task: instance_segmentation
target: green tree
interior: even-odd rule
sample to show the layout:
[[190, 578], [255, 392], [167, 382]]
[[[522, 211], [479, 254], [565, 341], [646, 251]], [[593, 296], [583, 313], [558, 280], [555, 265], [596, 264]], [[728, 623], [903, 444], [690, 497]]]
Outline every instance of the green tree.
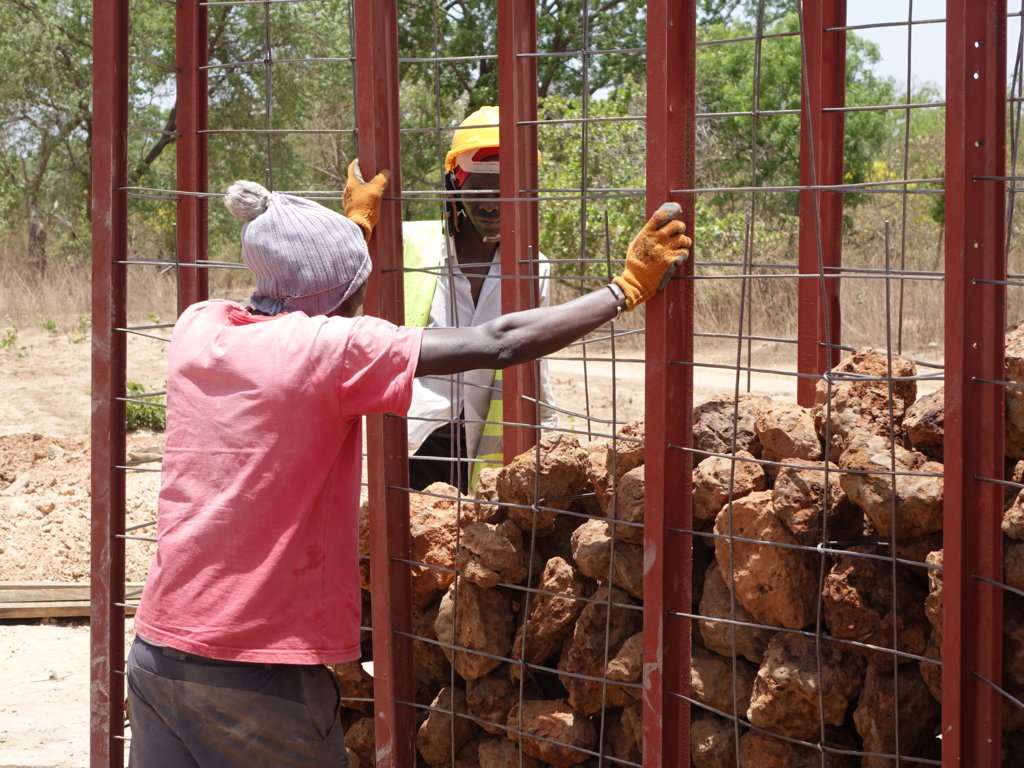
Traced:
[[[713, 161], [705, 163], [700, 185], [711, 187], [786, 186], [799, 184], [800, 121], [802, 60], [798, 16], [791, 12], [761, 31], [761, 46], [753, 40], [759, 31], [751, 20], [717, 23], [701, 28], [701, 39], [716, 41], [737, 40], [701, 47], [697, 62], [699, 110], [710, 114], [708, 129], [715, 139]], [[868, 181], [880, 148], [893, 136], [897, 125], [891, 112], [865, 111], [846, 115], [844, 180], [853, 183]], [[848, 32], [846, 99], [848, 105], [892, 104], [895, 99], [893, 82], [873, 72], [880, 56], [876, 45]], [[764, 204], [777, 212], [795, 213], [796, 195], [765, 195]], [[716, 205], [725, 208], [746, 201], [747, 195], [723, 192], [715, 197]], [[761, 113], [755, 121], [750, 114], [754, 109]], [[856, 204], [861, 198], [850, 197], [847, 202]]]
[[[438, 94], [442, 106], [459, 105], [468, 112], [486, 104], [497, 103], [497, 4], [491, 0], [420, 0], [401, 4], [400, 45], [403, 57], [424, 61], [410, 61], [403, 73], [403, 79], [420, 83]], [[620, 84], [624, 70], [637, 71], [643, 68], [642, 55], [558, 55], [641, 48], [644, 44], [644, 2], [640, 0], [604, 0], [586, 3], [582, 0], [540, 0], [537, 4], [537, 51], [555, 56], [538, 59], [538, 96], [580, 94], [585, 79], [591, 93]]]
[[8, 0], [0, 5], [0, 49], [3, 53], [5, 72], [0, 81], [0, 174], [5, 190], [0, 196], [0, 214], [9, 225], [18, 222], [26, 233], [28, 260], [39, 272], [45, 269], [48, 236], [55, 222], [69, 228], [81, 220], [84, 212], [82, 194], [89, 186], [89, 137], [91, 125], [90, 85], [91, 81], [91, 30], [87, 3], [52, 0]]
[[[287, 190], [339, 190], [357, 144], [349, 6], [345, 3], [277, 3], [209, 6], [209, 189], [219, 191], [238, 178], [251, 178]], [[543, 250], [556, 258], [582, 258], [586, 269], [601, 272], [604, 252], [616, 253], [641, 218], [645, 161], [644, 114], [644, 3], [640, 0], [538, 0], [538, 52], [550, 55], [537, 59], [540, 118], [565, 122], [541, 128], [541, 186], [555, 198], [543, 204]], [[0, 6], [0, 47], [9, 66], [0, 83], [0, 217], [6, 225], [25, 228], [34, 259], [45, 264], [47, 236], [57, 222], [83, 246], [87, 242], [91, 100], [91, 0], [8, 0]], [[796, 183], [798, 114], [763, 115], [756, 120], [730, 114], [758, 108], [764, 113], [799, 110], [801, 66], [797, 19], [788, 3], [747, 0], [702, 0], [699, 30], [704, 41], [740, 38], [764, 31], [760, 75], [754, 88], [755, 45], [745, 42], [702, 46], [698, 53], [698, 109], [720, 116], [698, 121], [698, 180], [703, 185], [738, 186]], [[453, 127], [476, 106], [497, 101], [496, 4], [493, 0], [410, 0], [400, 3], [400, 91], [403, 188], [427, 194], [410, 195], [404, 215], [421, 218], [438, 216], [442, 159]], [[174, 7], [167, 3], [132, 7], [131, 124], [129, 140], [129, 185], [175, 189], [176, 106], [173, 68], [150, 62], [174, 63]], [[868, 179], [881, 144], [894, 140], [893, 121], [883, 113], [863, 112], [847, 117], [847, 179]], [[174, 201], [135, 199], [130, 204], [133, 247], [157, 256], [174, 254]], [[872, 73], [878, 50], [850, 34], [849, 103], [891, 103], [893, 86]], [[210, 205], [213, 256], [233, 252], [237, 228], [218, 205]], [[742, 210], [744, 196], [724, 194], [702, 202], [702, 214], [723, 223]], [[775, 195], [773, 216], [792, 215], [794, 196]], [[581, 202], [579, 191], [603, 190], [596, 201]], [[613, 118], [607, 122], [581, 123], [583, 117]], [[302, 129], [300, 134], [284, 135], [281, 129]]]

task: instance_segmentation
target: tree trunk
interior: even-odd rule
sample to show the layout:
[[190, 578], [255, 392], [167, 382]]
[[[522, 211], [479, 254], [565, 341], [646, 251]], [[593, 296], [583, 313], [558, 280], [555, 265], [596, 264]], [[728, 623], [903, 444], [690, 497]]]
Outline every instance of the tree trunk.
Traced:
[[34, 197], [30, 197], [28, 203], [28, 264], [39, 275], [43, 275], [46, 270], [46, 251], [47, 229], [45, 220], [40, 215], [37, 203]]

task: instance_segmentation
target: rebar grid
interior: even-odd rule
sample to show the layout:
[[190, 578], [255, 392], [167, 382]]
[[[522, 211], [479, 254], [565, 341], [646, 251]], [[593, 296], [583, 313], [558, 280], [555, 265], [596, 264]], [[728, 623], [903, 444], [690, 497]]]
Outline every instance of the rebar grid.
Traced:
[[[719, 458], [729, 464], [725, 508], [719, 513], [724, 524], [723, 534], [696, 525], [666, 525], [646, 537], [662, 537], [661, 542], [696, 540], [695, 548], [725, 544], [728, 562], [718, 564], [728, 572], [728, 615], [713, 617], [716, 623], [729, 625], [732, 649], [725, 657], [731, 666], [729, 712], [692, 693], [683, 678], [666, 678], [660, 690], [663, 700], [646, 713], [645, 736], [648, 739], [643, 761], [619, 757], [603, 749], [613, 707], [607, 704], [612, 685], [637, 690], [640, 683], [609, 679], [607, 669], [617, 645], [611, 641], [613, 608], [636, 612], [640, 607], [613, 599], [611, 589], [621, 587], [613, 559], [624, 543], [618, 539], [622, 531], [639, 527], [637, 523], [618, 521], [607, 526], [610, 539], [607, 576], [593, 581], [608, 586], [607, 596], [599, 598], [565, 595], [522, 583], [499, 582], [497, 587], [522, 602], [518, 626], [523, 632], [523, 649], [532, 628], [527, 620], [532, 599], [554, 596], [605, 609], [601, 652], [602, 672], [594, 674], [562, 669], [554, 662], [528, 662], [524, 654], [493, 653], [393, 627], [394, 649], [402, 637], [410, 648], [427, 646], [447, 650], [449, 656], [476, 655], [519, 669], [517, 696], [520, 704], [527, 695], [527, 676], [557, 686], [559, 678], [598, 684], [601, 705], [593, 720], [598, 735], [596, 749], [563, 743], [525, 731], [522, 718], [514, 724], [490, 721], [470, 712], [436, 706], [416, 698], [397, 696], [392, 706], [413, 711], [409, 722], [421, 723], [428, 713], [452, 714], [449, 734], [453, 756], [460, 746], [456, 733], [459, 720], [491, 725], [523, 742], [528, 736], [551, 747], [569, 747], [589, 759], [588, 765], [672, 765], [660, 728], [671, 728], [673, 720], [659, 717], [670, 710], [664, 701], [683, 702], [695, 713], [710, 714], [727, 725], [737, 766], [746, 758], [744, 736], [752, 733], [790, 746], [804, 747], [819, 757], [821, 765], [832, 765], [835, 757], [888, 759], [888, 764], [953, 764], [945, 754], [940, 760], [937, 742], [915, 744], [907, 742], [903, 712], [895, 713], [891, 744], [879, 751], [832, 740], [833, 725], [826, 722], [825, 648], [838, 646], [881, 660], [877, 666], [892, 678], [896, 702], [903, 691], [900, 673], [910, 666], [940, 667], [942, 662], [923, 652], [902, 648], [901, 573], [912, 572], [920, 585], [924, 573], [944, 574], [942, 565], [909, 556], [895, 532], [903, 511], [895, 493], [890, 493], [888, 537], [876, 531], [857, 539], [830, 536], [828, 516], [822, 518], [820, 540], [812, 544], [746, 537], [733, 530], [737, 467], [743, 464], [759, 465], [769, 475], [801, 466], [789, 460], [740, 455], [740, 422], [748, 416], [741, 395], [757, 391], [766, 375], [785, 380], [772, 395], [795, 400], [802, 391], [801, 405], [808, 407], [817, 399], [822, 426], [821, 438], [827, 449], [834, 439], [831, 409], [837, 390], [854, 382], [883, 384], [886, 414], [883, 452], [887, 465], [868, 470], [820, 463], [824, 481], [822, 508], [829, 509], [831, 500], [830, 476], [878, 478], [892, 488], [916, 478], [948, 477], [945, 472], [898, 469], [897, 447], [906, 438], [899, 432], [895, 388], [916, 381], [930, 384], [965, 372], [968, 382], [1013, 392], [1022, 385], [1007, 376], [983, 376], [958, 364], [952, 371], [940, 352], [919, 349], [906, 337], [904, 322], [912, 312], [904, 306], [906, 292], [914, 285], [952, 279], [943, 269], [907, 267], [908, 256], [917, 256], [909, 233], [912, 199], [949, 193], [948, 178], [918, 173], [911, 167], [911, 126], [919, 114], [949, 109], [947, 101], [914, 101], [910, 53], [914, 31], [920, 25], [945, 25], [945, 18], [914, 19], [913, 0], [908, 0], [906, 21], [851, 25], [822, 19], [832, 4], [793, 1], [791, 9], [800, 13], [800, 29], [779, 33], [765, 31], [764, 0], [758, 3], [754, 35], [696, 42], [698, 60], [712, 50], [751, 43], [755, 49], [749, 110], [694, 111], [693, 119], [708, 123], [725, 119], [749, 120], [749, 184], [714, 184], [714, 180], [687, 179], [687, 186], [667, 186], [666, 197], [687, 201], [733, 194], [739, 199], [742, 224], [738, 257], [730, 261], [716, 261], [715, 243], [702, 241], [700, 220], [697, 221], [693, 273], [682, 278], [693, 289], [698, 307], [717, 283], [736, 287], [735, 310], [728, 322], [705, 323], [699, 312], [691, 329], [684, 318], [682, 325], [654, 325], [658, 333], [688, 334], [696, 348], [692, 358], [659, 360], [661, 370], [675, 371], [699, 384], [717, 370], [732, 374], [731, 386], [719, 387], [731, 404], [730, 433], [723, 451], [667, 440], [661, 448], [666, 454], [678, 454], [684, 467]], [[522, 183], [510, 194], [504, 189], [494, 195], [505, 207], [520, 206], [541, 213], [560, 203], [579, 206], [578, 253], [559, 262], [569, 265], [568, 275], [540, 276], [536, 241], [520, 246], [526, 253], [515, 260], [517, 271], [501, 276], [506, 286], [530, 286], [531, 291], [544, 280], [576, 292], [600, 285], [620, 269], [623, 257], [613, 251], [607, 211], [592, 207], [595, 204], [634, 200], [637, 222], [642, 220], [638, 197], [655, 206], [649, 186], [591, 186], [586, 164], [591, 152], [590, 131], [609, 125], [643, 123], [649, 133], [666, 123], [665, 114], [594, 116], [589, 113], [593, 94], [587, 87], [591, 59], [644, 53], [648, 48], [588, 48], [590, 2], [581, 3], [582, 43], [578, 52], [532, 51], [517, 54], [519, 60], [543, 61], [550, 58], [580, 58], [583, 86], [580, 96], [581, 117], [515, 120], [514, 130], [577, 131], [582, 170], [578, 188]], [[888, 568], [888, 584], [885, 586], [892, 604], [888, 644], [833, 636], [824, 616], [822, 599], [817, 599], [811, 629], [741, 618], [734, 558], [738, 546], [757, 546], [767, 553], [778, 549], [814, 558], [819, 593], [839, 560], [883, 563]], [[740, 694], [741, 668], [746, 662], [736, 648], [738, 630], [762, 630], [780, 637], [799, 636], [813, 642], [814, 669], [820, 683], [816, 698], [816, 734], [805, 739], [752, 723]], [[621, 365], [651, 363], [651, 354], [639, 355], [633, 343], [642, 333], [634, 328], [623, 330], [618, 323], [548, 359], [548, 364], [573, 365], [583, 382], [583, 406], [572, 407], [561, 402], [554, 404], [560, 426], [549, 433], [584, 441], [610, 441], [611, 476], [616, 477], [619, 442], [630, 442], [619, 430], [636, 415], [635, 407], [623, 412], [618, 383]], [[904, 28], [907, 34], [908, 67], [902, 103], [848, 105], [828, 102], [836, 93], [821, 97], [810, 71], [827, 71], [844, 63], [819, 47], [839, 36], [877, 28]], [[263, 128], [194, 126], [189, 134], [200, 156], [200, 137], [257, 136], [263, 138], [263, 180], [273, 188], [276, 173], [274, 138], [343, 136], [361, 146], [363, 139], [356, 124], [331, 128], [274, 127], [273, 69], [282, 65], [321, 63], [360, 66], [357, 56], [310, 51], [310, 58], [274, 58], [273, 7], [299, 3], [313, 6], [326, 0], [239, 0], [231, 3], [195, 3], [198, 12], [234, 6], [263, 6], [264, 46], [262, 59], [200, 64], [192, 72], [212, 73], [233, 68], [263, 68]], [[194, 184], [180, 189], [128, 186], [125, 179], [112, 178], [103, 193], [127, 208], [127, 200], [174, 202], [195, 218], [183, 231], [179, 229], [176, 259], [137, 258], [114, 247], [100, 259], [114, 271], [108, 297], [114, 308], [124, 311], [123, 295], [115, 282], [126, 268], [171, 267], [183, 278], [183, 301], [190, 303], [207, 293], [199, 277], [243, 268], [226, 260], [212, 259], [199, 232], [209, 226], [198, 204], [221, 194], [217, 189]], [[902, 150], [899, 159], [899, 178], [851, 183], [827, 178], [832, 171], [824, 156], [836, 149], [827, 142], [836, 142], [835, 132], [822, 131], [820, 122], [849, 119], [852, 115], [887, 112], [902, 114]], [[397, 205], [420, 204], [440, 213], [446, 197], [440, 192], [440, 159], [461, 115], [456, 106], [445, 102], [439, 87], [441, 67], [499, 61], [500, 55], [483, 49], [477, 56], [445, 56], [437, 27], [433, 56], [403, 56], [399, 41], [395, 61], [403, 66], [419, 65], [434, 69], [436, 88], [430, 126], [399, 126], [397, 132], [405, 139], [425, 137], [432, 143], [437, 158], [437, 186], [407, 189], [396, 183], [388, 198]], [[767, 184], [759, 175], [760, 124], [773, 118], [799, 118], [805, 121], [801, 184]], [[893, 209], [876, 234], [882, 247], [876, 247], [862, 265], [831, 261], [851, 240], [850, 232], [838, 235], [843, 214], [855, 210], [842, 196], [850, 194], [899, 195], [899, 210]], [[761, 109], [760, 102], [762, 68], [778, 65], [762, 61], [762, 46], [767, 41], [799, 40], [803, 67], [803, 105], [791, 109]], [[539, 568], [544, 538], [538, 535], [537, 516], [554, 515], [556, 522], [570, 527], [586, 521], [606, 521], [605, 514], [585, 511], [596, 503], [594, 492], [544, 499], [537, 474], [530, 503], [505, 503], [506, 510], [528, 513], [535, 522], [524, 531], [524, 554], [530, 571]], [[756, 229], [764, 206], [785, 195], [801, 195], [800, 256], [787, 263], [772, 253], [765, 259]], [[882, 323], [880, 338], [866, 339], [847, 311], [838, 316], [840, 285], [845, 296], [853, 286], [880, 299]], [[972, 182], [1002, 183], [1017, 181], [1016, 153], [1021, 97], [1012, 90], [1021, 90], [1020, 58], [1014, 68], [1014, 85], [1005, 103], [1015, 108], [1010, 112], [1010, 173], [971, 173]], [[114, 427], [98, 442], [108, 450], [98, 457], [99, 466], [114, 468], [103, 496], [116, 495], [123, 471], [154, 471], [117, 456], [124, 436]], [[882, 347], [887, 369], [884, 376], [827, 370], [847, 354], [866, 345]], [[801, 306], [799, 323], [771, 323], [760, 308], [771, 303], [784, 291], [795, 295], [797, 286], [814, 288], [803, 296], [811, 302], [810, 314]], [[452, 581], [453, 617], [458, 617], [464, 577], [456, 567], [391, 555], [389, 562], [408, 574], [426, 571], [446, 574]], [[452, 492], [426, 492], [417, 496], [455, 503], [456, 517], [452, 555], [461, 551], [463, 527], [475, 521], [474, 513], [466, 512], [477, 499]], [[675, 609], [665, 600], [645, 604], [644, 612], [659, 612], [687, 627], [709, 619], [697, 608], [700, 597], [695, 591], [691, 611]], [[529, 434], [530, 454], [539, 465], [544, 455], [535, 439], [541, 433], [537, 419], [507, 418], [490, 424], [502, 426], [510, 434]], [[536, 414], [544, 403], [532, 387], [539, 376], [537, 368], [524, 377], [525, 387], [505, 385], [506, 401], [515, 400]], [[168, 326], [134, 325], [121, 317], [110, 328], [93, 322], [104, 341], [123, 338], [128, 333], [164, 338], [150, 331], [168, 330]], [[997, 692], [1005, 706], [1021, 708], [1020, 694], [1001, 678], [972, 670], [962, 672]], [[117, 387], [116, 354], [106, 361], [115, 374], [104, 389], [113, 415], [110, 422], [115, 426], [120, 405], [135, 398], [126, 396]], [[1013, 214], [1017, 187], [1007, 185], [1006, 261], [1009, 263], [1014, 249]], [[993, 472], [970, 475], [967, 479], [1016, 491], [1023, 485]], [[970, 573], [969, 578], [1010, 596], [1021, 596], [1021, 590], [1003, 580]], [[973, 278], [974, 285], [1013, 287], [1020, 284], [1013, 274]], [[94, 732], [94, 765], [118, 764], [118, 756], [99, 743]], [[893, 374], [896, 357], [908, 359], [919, 368], [931, 368], [937, 373]], [[330, 204], [338, 204], [337, 189], [293, 190]], [[829, 360], [829, 365], [810, 365], [787, 349], [807, 344], [815, 361]], [[607, 404], [591, 396], [609, 368]], [[187, 132], [129, 126], [134, 132], [173, 135], [181, 140]], [[408, 483], [386, 483], [387, 490], [408, 498]], [[447, 681], [453, 689], [466, 683], [451, 665]], [[134, 534], [136, 530], [112, 533], [119, 540], [153, 540]], [[669, 414], [686, 421], [690, 404], [681, 403]], [[611, 485], [609, 509], [618, 509], [617, 484]], [[133, 62], [170, 68], [170, 64], [131, 56]], [[648, 313], [648, 326], [662, 321], [660, 307]], [[406, 270], [386, 265], [379, 271], [396, 277]], [[668, 3], [650, 3], [649, 13], [664, 13]], [[884, 552], [850, 550], [856, 545], [880, 546]], [[733, 359], [722, 362], [721, 345], [734, 352]], [[894, 222], [900, 222], [895, 248], [890, 234]], [[353, 83], [352, 104], [359, 104], [359, 84]], [[587, 227], [596, 212], [604, 227]], [[365, 696], [346, 699], [348, 703], [367, 704]], [[399, 735], [398, 742], [412, 744], [412, 734]], [[453, 379], [453, 393], [468, 385]], [[392, 645], [375, 641], [375, 653]], [[678, 653], [682, 649], [663, 646], [662, 653]], [[115, 76], [98, 68], [98, 79]], [[1019, 12], [1003, 13], [1002, 19], [1019, 17]], [[409, 753], [400, 754], [395, 765], [402, 765]], [[990, 719], [980, 725], [997, 732]], [[348, 40], [347, 50], [356, 51], [356, 41]], [[644, 664], [655, 663], [648, 649]], [[842, 159], [842, 132], [839, 133], [839, 155]], [[958, 404], [947, 394], [947, 407]], [[954, 706], [942, 693], [944, 707]], [[853, 345], [843, 342], [852, 337], [859, 341]], [[795, 278], [796, 286], [779, 278]], [[542, 155], [546, 150], [543, 138], [539, 143]], [[380, 558], [379, 549], [367, 559]], [[201, 156], [187, 162], [206, 162]], [[808, 26], [808, 18], [821, 26]]]

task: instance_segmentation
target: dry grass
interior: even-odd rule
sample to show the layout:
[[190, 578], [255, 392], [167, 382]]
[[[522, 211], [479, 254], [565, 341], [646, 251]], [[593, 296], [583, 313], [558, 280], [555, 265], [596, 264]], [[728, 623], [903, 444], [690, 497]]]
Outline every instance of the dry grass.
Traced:
[[[927, 216], [924, 197], [908, 198], [905, 244], [902, 236], [903, 214], [899, 198], [877, 195], [861, 205], [847, 210], [849, 221], [843, 236], [843, 266], [849, 270], [840, 285], [841, 343], [846, 346], [887, 347], [941, 363], [943, 324], [943, 284], [941, 276], [940, 226]], [[761, 264], [790, 265], [789, 269], [753, 268], [751, 279], [699, 279], [695, 286], [695, 325], [698, 333], [739, 334], [794, 341], [798, 330], [798, 293], [796, 237], [792, 237], [771, 249], [752, 254], [752, 260]], [[902, 279], [877, 274], [867, 277], [859, 269], [884, 273], [888, 266], [889, 271], [928, 272], [927, 279]], [[698, 273], [704, 275], [740, 275], [741, 268], [705, 266]], [[773, 344], [772, 350], [791, 349], [788, 344]], [[888, 254], [886, 246], [886, 222], [889, 222]]]
[[52, 264], [44, 276], [29, 267], [25, 258], [23, 238], [9, 235], [0, 241], [0, 305], [3, 313], [0, 320], [6, 328], [19, 328], [35, 324], [48, 325], [55, 324], [60, 328], [79, 327], [82, 317], [88, 318], [90, 314], [91, 279], [88, 266], [65, 263]]
[[[52, 260], [43, 275], [26, 265], [23, 238], [10, 234], [0, 242], [0, 322], [9, 329], [37, 325], [51, 327], [55, 325], [61, 331], [80, 328], [84, 318], [88, 321], [92, 312], [92, 282], [91, 265], [84, 261]], [[145, 265], [129, 265], [127, 269], [128, 320], [133, 324], [172, 323], [176, 317], [177, 283], [175, 270]], [[211, 272], [211, 296], [242, 298], [249, 296], [252, 284], [243, 270], [222, 269]]]
[[[910, 197], [905, 217], [898, 198], [878, 195], [848, 212], [852, 220], [844, 233], [843, 260], [847, 268], [883, 270], [887, 267], [931, 274], [929, 280], [847, 276], [841, 281], [842, 341], [846, 346], [887, 346], [940, 363], [943, 338], [943, 300], [941, 227], [927, 216], [926, 197]], [[56, 325], [61, 332], [78, 332], [91, 314], [91, 277], [89, 264], [55, 260], [41, 276], [25, 264], [23, 238], [14, 234], [0, 241], [0, 322], [8, 328]], [[775, 270], [763, 269], [764, 277], [699, 280], [695, 282], [695, 327], [700, 334], [748, 335], [795, 340], [797, 329], [797, 279], [771, 276]], [[172, 322], [176, 312], [176, 271], [150, 266], [128, 267], [128, 321], [138, 324]], [[211, 295], [238, 299], [247, 297], [252, 285], [245, 270], [219, 269], [211, 271]], [[794, 236], [773, 251], [753, 254], [758, 263], [796, 264]], [[698, 351], [717, 352], [724, 360], [735, 354], [736, 341], [698, 339]], [[1024, 292], [1009, 289], [1008, 318], [1011, 323], [1024, 318]], [[557, 281], [552, 286], [552, 301], [565, 301], [578, 293], [578, 286]], [[628, 330], [643, 328], [643, 312], [623, 315], [617, 326]], [[739, 275], [741, 269], [701, 265], [698, 274]], [[626, 337], [625, 348], [633, 350], [642, 344], [642, 333]], [[789, 357], [790, 344], [769, 344], [783, 359]], [[713, 243], [699, 243], [706, 255]], [[889, 225], [888, 255], [886, 245], [886, 221]], [[906, 220], [906, 238], [900, 228]], [[741, 296], [747, 301], [741, 312]], [[698, 252], [698, 259], [711, 258]]]

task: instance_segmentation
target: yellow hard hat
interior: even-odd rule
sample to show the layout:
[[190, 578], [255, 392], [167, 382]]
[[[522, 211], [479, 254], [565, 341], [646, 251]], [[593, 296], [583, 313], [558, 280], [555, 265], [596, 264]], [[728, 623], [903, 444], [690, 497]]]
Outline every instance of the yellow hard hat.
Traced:
[[451, 147], [445, 158], [445, 170], [450, 171], [454, 168], [457, 156], [463, 153], [477, 150], [483, 148], [499, 148], [499, 111], [497, 106], [484, 106], [466, 117], [454, 132]]

